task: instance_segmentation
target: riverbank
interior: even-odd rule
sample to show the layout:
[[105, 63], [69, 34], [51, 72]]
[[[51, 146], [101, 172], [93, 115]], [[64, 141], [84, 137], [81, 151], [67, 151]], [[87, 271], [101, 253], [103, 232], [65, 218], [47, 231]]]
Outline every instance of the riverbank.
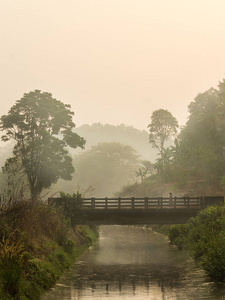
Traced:
[[81, 226], [71, 226], [70, 220], [66, 218], [61, 212], [56, 210], [52, 207], [45, 205], [41, 203], [33, 204], [27, 202], [18, 204], [4, 212], [1, 216], [0, 221], [0, 299], [3, 300], [34, 300], [39, 299], [41, 294], [53, 286], [63, 273], [65, 269], [69, 268], [86, 249], [97, 240], [99, 230], [95, 227]]
[[191, 218], [186, 224], [159, 227], [159, 226], [152, 227], [152, 229], [169, 237], [171, 243], [179, 249], [183, 249], [189, 253], [191, 257], [195, 260], [211, 279], [216, 282], [225, 282], [225, 205], [220, 205], [218, 206], [210, 206], [199, 212], [195, 218]]

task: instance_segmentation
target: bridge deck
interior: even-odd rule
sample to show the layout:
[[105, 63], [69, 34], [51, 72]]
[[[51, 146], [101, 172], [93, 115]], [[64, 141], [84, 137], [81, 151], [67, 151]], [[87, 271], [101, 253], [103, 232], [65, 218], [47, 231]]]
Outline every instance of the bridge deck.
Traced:
[[[133, 198], [135, 197], [127, 198], [107, 198], [109, 197], [101, 198], [90, 198], [82, 198], [82, 213], [80, 217], [76, 217], [75, 224], [128, 224], [126, 225], [134, 224], [177, 224], [186, 223], [189, 218], [196, 216], [197, 212], [209, 205], [214, 205], [224, 201], [224, 197], [175, 197], [172, 199], [160, 197], [154, 198], [145, 197], [143, 198]], [[60, 206], [64, 200], [63, 198], [50, 198], [48, 203], [53, 203]]]

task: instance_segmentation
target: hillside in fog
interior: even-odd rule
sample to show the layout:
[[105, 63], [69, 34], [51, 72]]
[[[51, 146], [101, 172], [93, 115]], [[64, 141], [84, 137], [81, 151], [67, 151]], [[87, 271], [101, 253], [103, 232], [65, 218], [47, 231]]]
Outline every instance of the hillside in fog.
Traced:
[[[90, 150], [92, 146], [96, 146], [100, 143], [109, 143], [113, 142], [120, 143], [124, 145], [128, 145], [132, 147], [137, 153], [140, 157], [140, 159], [148, 160], [154, 162], [157, 157], [157, 152], [149, 143], [149, 133], [144, 130], [139, 130], [131, 126], [127, 126], [123, 124], [116, 126], [108, 124], [104, 125], [100, 123], [94, 123], [96, 124], [89, 125], [85, 124], [75, 129], [75, 132], [86, 140], [85, 150], [80, 150], [69, 149], [72, 155], [77, 154], [80, 152], [82, 153], [87, 150]], [[11, 155], [14, 144], [12, 143], [8, 143], [6, 144], [2, 144], [0, 148], [0, 168], [4, 165], [5, 160]]]
[[155, 161], [157, 152], [155, 149], [153, 149], [149, 143], [149, 133], [144, 130], [139, 130], [131, 126], [127, 126], [123, 124], [116, 126], [107, 124], [103, 125], [100, 123], [96, 123], [92, 125], [86, 124], [76, 128], [76, 133], [85, 138], [86, 140], [85, 150], [90, 150], [92, 146], [96, 146], [98, 143], [107, 142], [107, 143], [116, 142], [120, 143], [124, 145], [128, 145], [135, 149], [138, 155], [140, 155], [140, 159], [150, 160], [151, 161]]
[[[137, 171], [141, 160], [155, 161], [157, 157], [157, 151], [150, 146], [149, 139], [149, 132], [138, 130], [133, 127], [122, 124], [117, 126], [107, 124], [103, 125], [99, 123], [91, 125], [83, 125], [75, 129], [75, 132], [86, 140], [85, 150], [75, 149], [68, 149], [73, 159], [73, 163], [75, 170], [72, 181], [59, 180], [56, 184], [53, 184], [49, 190], [43, 193], [50, 195], [63, 191], [71, 194], [79, 189], [84, 191], [94, 188], [90, 195], [110, 195], [119, 190], [125, 185], [135, 182], [136, 178], [135, 172]], [[7, 143], [5, 147], [0, 147], [0, 167], [4, 165], [5, 160], [11, 156], [14, 143]], [[2, 185], [4, 185], [4, 181], [2, 178]], [[0, 187], [2, 191], [4, 188]]]

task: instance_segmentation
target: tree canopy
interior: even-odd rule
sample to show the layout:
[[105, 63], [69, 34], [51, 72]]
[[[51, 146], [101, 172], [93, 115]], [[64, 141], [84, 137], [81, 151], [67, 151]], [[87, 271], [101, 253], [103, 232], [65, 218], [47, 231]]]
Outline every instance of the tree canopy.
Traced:
[[0, 129], [6, 133], [1, 137], [2, 141], [15, 140], [15, 144], [12, 157], [6, 160], [4, 171], [9, 172], [16, 167], [21, 172], [26, 176], [29, 184], [32, 200], [35, 200], [44, 188], [48, 188], [60, 178], [70, 180], [74, 171], [72, 163], [72, 159], [68, 153], [67, 146], [74, 148], [78, 147], [83, 148], [86, 141], [77, 134], [72, 131], [75, 125], [72, 119], [74, 114], [71, 110], [71, 107], [58, 100], [54, 99], [50, 93], [35, 90], [25, 94], [21, 99], [16, 102], [9, 111], [7, 115], [3, 115], [0, 120]]
[[151, 122], [148, 126], [150, 132], [149, 137], [149, 141], [152, 145], [154, 148], [158, 149], [162, 156], [165, 142], [166, 141], [177, 133], [178, 123], [176, 119], [168, 110], [160, 109], [153, 112], [151, 118]]
[[82, 153], [74, 157], [74, 163], [76, 167], [76, 172], [72, 181], [75, 187], [77, 185], [82, 188], [86, 188], [92, 186], [94, 189], [95, 195], [100, 196], [111, 196], [124, 185], [133, 183], [136, 178], [135, 173], [141, 165], [136, 152], [131, 146], [120, 144], [122, 143], [111, 142], [113, 143], [100, 143], [96, 146], [94, 146], [89, 150]]
[[[177, 187], [182, 188], [181, 192], [202, 196], [206, 193], [210, 194], [224, 194], [225, 186], [225, 79], [219, 82], [218, 88], [211, 88], [204, 92], [198, 94], [188, 106], [189, 116], [186, 125], [181, 128], [180, 133], [176, 137], [171, 146], [166, 148], [164, 145], [167, 137], [176, 132], [177, 128], [177, 122], [168, 111], [160, 110], [153, 112], [151, 122], [148, 126], [150, 129], [149, 139], [153, 146], [159, 150], [159, 157], [153, 165], [153, 172], [146, 173], [146, 171], [143, 167], [138, 170], [137, 175], [144, 184], [134, 185], [124, 191], [123, 195], [127, 195], [131, 192], [135, 191], [136, 195], [143, 195], [146, 191], [148, 185], [150, 194], [157, 183], [162, 186], [165, 182]], [[163, 123], [168, 119], [172, 121], [171, 126], [172, 131], [166, 129], [169, 128]], [[163, 117], [165, 113], [169, 119]]]
[[[169, 159], [163, 159], [164, 166], [161, 170], [161, 175], [168, 180], [172, 180], [180, 182], [195, 181], [215, 185], [225, 181], [225, 102], [225, 80], [219, 83], [218, 89], [212, 88], [202, 93], [199, 93], [189, 105], [188, 108], [190, 114], [187, 122], [177, 137], [173, 146], [168, 149], [162, 151], [163, 155], [167, 152]], [[161, 135], [159, 134], [155, 140], [152, 132], [150, 134], [152, 143], [159, 143], [156, 146], [162, 147], [163, 137], [160, 141]], [[156, 131], [153, 121], [151, 124], [151, 131]]]

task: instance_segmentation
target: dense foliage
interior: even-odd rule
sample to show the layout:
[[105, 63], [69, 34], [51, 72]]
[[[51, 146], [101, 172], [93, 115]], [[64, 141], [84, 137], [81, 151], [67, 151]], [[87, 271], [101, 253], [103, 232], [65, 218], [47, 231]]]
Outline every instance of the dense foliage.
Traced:
[[199, 213], [197, 217], [191, 219], [187, 224], [170, 226], [169, 231], [169, 237], [172, 243], [176, 245], [180, 249], [184, 248], [188, 250], [193, 258], [199, 262], [203, 268], [212, 279], [219, 281], [225, 281], [225, 206], [221, 206], [209, 207]]
[[[148, 126], [150, 130], [149, 139], [150, 143], [159, 151], [159, 157], [154, 164], [155, 172], [166, 182], [173, 182], [181, 186], [189, 181], [193, 181], [208, 185], [220, 185], [225, 183], [225, 91], [225, 80], [219, 83], [218, 89], [212, 88], [205, 92], [198, 94], [188, 107], [190, 114], [186, 125], [181, 128], [179, 133], [176, 137], [172, 146], [166, 148], [165, 139], [175, 135], [177, 128], [177, 124], [176, 120], [169, 112], [162, 109], [153, 112], [151, 122]], [[171, 125], [166, 126], [167, 123]]]
[[2, 137], [3, 141], [15, 140], [15, 144], [12, 157], [7, 160], [4, 167], [4, 171], [9, 175], [10, 179], [13, 177], [13, 181], [19, 181], [17, 182], [27, 181], [29, 186], [31, 196], [34, 201], [38, 196], [44, 188], [48, 188], [60, 178], [70, 180], [74, 171], [71, 157], [68, 153], [67, 146], [74, 148], [79, 147], [83, 148], [85, 140], [71, 130], [75, 127], [72, 118], [74, 113], [70, 109], [70, 105], [66, 105], [62, 102], [53, 98], [52, 94], [36, 90], [26, 94], [9, 110], [8, 114], [1, 117], [0, 123], [0, 127], [5, 133]]
[[64, 215], [71, 220], [71, 224], [75, 225], [76, 223], [76, 218], [80, 217], [83, 213], [82, 211], [82, 207], [83, 201], [82, 194], [78, 192], [71, 195], [67, 193], [61, 192], [60, 193], [60, 206], [62, 209]]
[[158, 149], [161, 154], [163, 150], [165, 142], [170, 138], [174, 136], [177, 133], [178, 123], [176, 119], [168, 110], [160, 109], [153, 112], [151, 118], [151, 122], [148, 126], [150, 132], [149, 137], [149, 141], [152, 145], [154, 148]]
[[40, 298], [40, 294], [47, 290], [55, 284], [57, 279], [62, 275], [64, 269], [68, 268], [85, 249], [97, 239], [97, 228], [92, 229], [87, 226], [80, 226], [72, 227], [69, 220], [62, 214], [53, 207], [38, 203], [20, 202], [22, 203], [13, 206], [1, 215], [0, 224], [0, 299], [5, 300], [23, 300], [35, 300]]
[[186, 126], [182, 129], [174, 147], [170, 149], [171, 151], [171, 159], [170, 166], [167, 167], [167, 171], [169, 170], [171, 176], [177, 180], [181, 178], [200, 180], [207, 183], [212, 184], [220, 182], [224, 175], [225, 171], [225, 159], [224, 155], [225, 137], [225, 123], [224, 119], [225, 111], [225, 98], [222, 92], [225, 83], [224, 82], [219, 85], [219, 90], [211, 89], [197, 96], [194, 101], [190, 103], [189, 108], [190, 115]]

